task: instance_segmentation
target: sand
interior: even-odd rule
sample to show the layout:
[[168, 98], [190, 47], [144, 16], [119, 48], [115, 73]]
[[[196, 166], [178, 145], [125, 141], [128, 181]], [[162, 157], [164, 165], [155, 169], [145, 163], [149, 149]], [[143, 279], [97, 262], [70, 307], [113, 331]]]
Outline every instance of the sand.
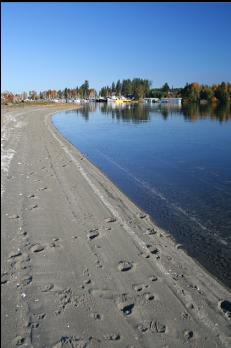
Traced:
[[2, 107], [2, 221], [1, 278], [2, 300], [2, 348], [15, 347], [121, 347], [125, 348], [152, 347], [231, 347], [230, 291], [220, 284], [191, 258], [186, 253], [169, 235], [155, 225], [150, 218], [135, 205], [101, 172], [82, 154], [62, 137], [52, 125], [51, 115], [59, 111], [59, 106]]

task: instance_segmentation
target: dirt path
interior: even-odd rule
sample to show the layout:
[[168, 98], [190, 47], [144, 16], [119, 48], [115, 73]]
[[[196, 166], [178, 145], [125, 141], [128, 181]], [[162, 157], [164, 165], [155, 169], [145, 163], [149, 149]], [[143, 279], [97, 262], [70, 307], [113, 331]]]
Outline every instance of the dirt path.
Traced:
[[230, 293], [203, 270], [165, 233], [152, 224], [149, 218], [124, 195], [95, 167], [70, 144], [59, 135], [51, 123], [50, 116], [58, 109], [41, 107], [3, 109], [2, 138], [2, 278], [2, 348], [19, 347], [121, 347], [125, 348], [152, 347], [231, 347], [230, 306]]

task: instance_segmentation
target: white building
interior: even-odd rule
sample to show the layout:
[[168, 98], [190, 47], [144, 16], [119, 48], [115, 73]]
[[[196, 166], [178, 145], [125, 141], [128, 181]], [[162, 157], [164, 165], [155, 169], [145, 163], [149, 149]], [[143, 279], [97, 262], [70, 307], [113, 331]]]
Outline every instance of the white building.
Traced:
[[182, 101], [182, 98], [161, 98], [161, 104], [170, 104], [177, 105], [181, 105]]

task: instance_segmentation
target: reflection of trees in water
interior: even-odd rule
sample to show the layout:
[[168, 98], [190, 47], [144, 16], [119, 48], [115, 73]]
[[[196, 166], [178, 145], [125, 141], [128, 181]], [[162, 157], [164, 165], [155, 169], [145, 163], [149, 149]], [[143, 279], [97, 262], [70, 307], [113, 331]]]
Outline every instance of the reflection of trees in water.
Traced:
[[205, 105], [200, 105], [196, 103], [192, 103], [186, 106], [163, 105], [151, 104], [153, 105], [133, 104], [134, 105], [124, 104], [119, 105], [113, 104], [109, 105], [105, 103], [101, 105], [92, 103], [94, 104], [83, 105], [80, 109], [66, 111], [66, 113], [71, 113], [75, 112], [76, 114], [82, 116], [87, 122], [89, 118], [89, 114], [96, 111], [98, 106], [102, 113], [111, 117], [114, 119], [121, 120], [125, 122], [130, 122], [137, 123], [146, 122], [150, 120], [150, 112], [155, 112], [160, 113], [165, 121], [169, 116], [173, 116], [176, 114], [183, 115], [184, 119], [191, 121], [194, 121], [207, 118], [210, 119], [218, 120], [222, 123], [231, 119], [231, 111], [230, 104], [223, 104], [213, 105], [209, 104]]
[[73, 113], [77, 113], [75, 114], [82, 116], [87, 122], [89, 119], [89, 113], [97, 111], [96, 110], [96, 105], [94, 104], [86, 104], [88, 105], [84, 105], [78, 109], [72, 110], [67, 110], [66, 112], [67, 114], [70, 113], [73, 115]]
[[117, 107], [112, 106], [108, 106], [106, 105], [101, 107], [101, 112], [105, 114], [110, 115], [113, 119], [122, 120], [128, 122], [139, 123], [148, 121], [150, 118], [149, 114], [150, 112], [151, 111], [146, 108], [142, 106], [144, 105], [123, 105], [119, 106], [115, 106]]
[[214, 105], [210, 104], [206, 105], [199, 105], [195, 103], [191, 103], [193, 104], [190, 104], [185, 107], [183, 107], [181, 112], [183, 113], [185, 119], [187, 119], [191, 121], [195, 121], [199, 119], [207, 119], [205, 118], [211, 119], [218, 120], [221, 122], [227, 121], [231, 119], [231, 105], [229, 104], [220, 104]]
[[221, 122], [227, 121], [231, 119], [231, 109], [229, 104], [223, 104], [213, 105], [209, 104], [205, 105], [200, 105], [196, 103], [191, 103], [186, 106], [180, 107], [169, 105], [161, 105], [156, 108], [157, 111], [160, 112], [164, 119], [167, 119], [170, 115], [179, 114], [183, 115], [185, 120], [194, 121], [207, 118], [210, 119], [218, 120]]

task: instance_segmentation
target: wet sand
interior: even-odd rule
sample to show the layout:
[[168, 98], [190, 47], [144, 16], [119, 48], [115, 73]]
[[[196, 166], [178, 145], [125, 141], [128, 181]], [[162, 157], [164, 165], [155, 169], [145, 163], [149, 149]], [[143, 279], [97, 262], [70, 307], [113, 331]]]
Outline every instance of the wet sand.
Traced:
[[123, 347], [127, 348], [150, 347], [231, 347], [230, 293], [185, 253], [181, 246], [176, 244], [169, 235], [154, 225], [150, 218], [129, 200], [114, 184], [58, 133], [51, 122], [51, 115], [60, 110], [60, 106], [44, 107], [2, 107], [2, 222], [1, 277], [2, 299], [2, 347]]

